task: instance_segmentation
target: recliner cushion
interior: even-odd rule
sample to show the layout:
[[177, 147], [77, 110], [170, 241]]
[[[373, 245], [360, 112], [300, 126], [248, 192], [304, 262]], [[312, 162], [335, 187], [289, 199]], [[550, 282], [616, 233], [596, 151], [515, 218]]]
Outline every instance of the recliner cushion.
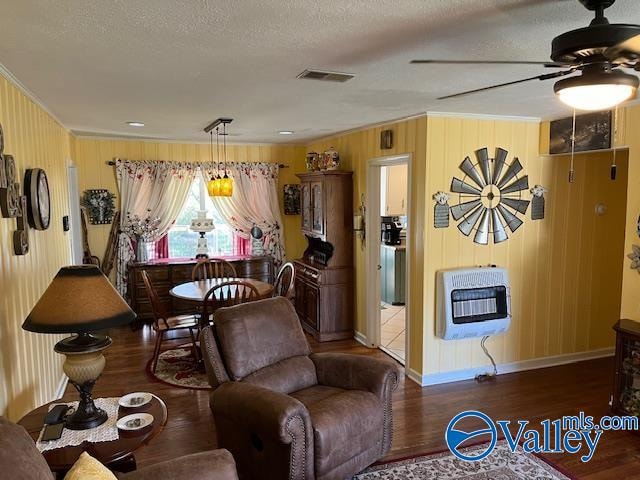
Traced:
[[263, 368], [253, 373], [242, 379], [242, 382], [249, 383], [276, 391], [280, 393], [286, 394], [312, 386], [317, 384], [316, 369], [314, 364], [308, 356], [296, 356], [281, 361]]
[[291, 302], [281, 296], [275, 298], [257, 301], [217, 310], [214, 315], [214, 320], [216, 331], [228, 373], [233, 380], [240, 380], [257, 371], [291, 357], [310, 355], [310, 349], [300, 325], [298, 317]]
[[0, 417], [0, 470], [5, 477], [1, 477], [16, 480], [53, 480], [54, 477], [43, 456], [37, 449], [33, 440], [24, 428], [14, 423], [3, 417]]
[[358, 390], [346, 390], [318, 385], [290, 394], [305, 405], [309, 412], [314, 433], [315, 473], [317, 478], [334, 478], [344, 464], [349, 464], [347, 471], [360, 471], [378, 459], [382, 449], [383, 417], [383, 407], [379, 399], [372, 393]]

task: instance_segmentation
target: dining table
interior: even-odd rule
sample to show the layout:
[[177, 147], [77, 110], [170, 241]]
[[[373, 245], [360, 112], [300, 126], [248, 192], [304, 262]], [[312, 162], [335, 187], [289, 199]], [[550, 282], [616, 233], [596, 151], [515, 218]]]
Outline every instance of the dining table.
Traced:
[[[258, 293], [258, 299], [262, 299], [271, 297], [275, 287], [272, 284], [250, 278], [211, 278], [202, 280], [187, 282], [176, 285], [169, 292], [172, 297], [197, 304], [202, 304], [208, 291], [215, 286], [225, 282], [236, 281], [240, 281], [245, 282], [255, 287]], [[221, 300], [222, 289], [216, 292], [217, 300]]]

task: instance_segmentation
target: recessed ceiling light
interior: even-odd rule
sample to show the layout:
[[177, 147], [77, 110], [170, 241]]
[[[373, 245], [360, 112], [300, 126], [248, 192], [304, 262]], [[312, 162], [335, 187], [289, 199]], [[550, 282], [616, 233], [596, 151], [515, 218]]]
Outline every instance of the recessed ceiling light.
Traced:
[[142, 122], [134, 121], [127, 121], [126, 124], [133, 127], [143, 127], [146, 125]]
[[288, 131], [285, 130], [277, 132], [281, 135], [291, 135], [295, 133], [292, 131]]

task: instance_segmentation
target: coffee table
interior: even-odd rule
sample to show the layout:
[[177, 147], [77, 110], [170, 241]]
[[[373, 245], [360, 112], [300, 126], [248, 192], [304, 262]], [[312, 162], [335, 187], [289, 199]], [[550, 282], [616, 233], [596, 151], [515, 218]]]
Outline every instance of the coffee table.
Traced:
[[[150, 403], [138, 409], [118, 408], [118, 418], [134, 413], [143, 412], [151, 414], [154, 418], [152, 425], [138, 432], [128, 432], [120, 431], [118, 440], [94, 443], [86, 442], [77, 446], [71, 446], [45, 451], [43, 455], [52, 471], [57, 474], [63, 474], [70, 469], [83, 451], [85, 451], [111, 469], [119, 472], [128, 472], [136, 469], [136, 463], [134, 451], [146, 444], [154, 437], [162, 431], [167, 422], [168, 417], [166, 405], [160, 398], [154, 395]], [[28, 413], [18, 423], [25, 428], [36, 442], [43, 426], [43, 420], [51, 404], [66, 403], [62, 400], [56, 400], [40, 407]]]

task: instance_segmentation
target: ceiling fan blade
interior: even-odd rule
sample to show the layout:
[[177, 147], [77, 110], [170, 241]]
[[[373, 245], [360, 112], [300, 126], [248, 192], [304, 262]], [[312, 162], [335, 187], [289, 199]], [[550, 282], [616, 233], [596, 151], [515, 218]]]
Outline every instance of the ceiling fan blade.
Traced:
[[556, 72], [527, 78], [503, 83], [490, 86], [467, 91], [436, 98], [439, 100], [449, 99], [489, 90], [517, 84], [526, 82], [534, 80], [545, 80], [565, 76], [574, 72], [577, 69], [573, 68], [565, 71]]
[[638, 60], [640, 57], [640, 35], [636, 35], [618, 44], [608, 48], [604, 52], [604, 56], [609, 60], [617, 63], [632, 62]]
[[444, 64], [455, 65], [459, 64], [463, 65], [468, 64], [491, 65], [541, 65], [545, 67], [556, 68], [562, 68], [567, 66], [567, 65], [555, 62], [529, 61], [490, 60], [448, 60], [426, 59], [415, 59], [410, 62], [412, 64]]

